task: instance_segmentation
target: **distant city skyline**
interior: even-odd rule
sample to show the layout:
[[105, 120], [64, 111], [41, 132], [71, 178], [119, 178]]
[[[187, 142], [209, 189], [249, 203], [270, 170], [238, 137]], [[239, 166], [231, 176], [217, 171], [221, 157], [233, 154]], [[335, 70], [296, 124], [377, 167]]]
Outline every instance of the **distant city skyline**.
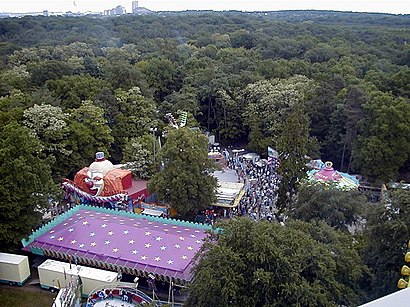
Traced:
[[[217, 11], [228, 10], [251, 11], [301, 10], [309, 10], [307, 9], [322, 10], [351, 11], [358, 12], [374, 12], [398, 14], [410, 14], [410, 1], [398, 0], [341, 0], [337, 1], [293, 0], [284, 1], [274, 0], [246, 0], [208, 0], [204, 1], [182, 0], [168, 1], [170, 0], [140, 0], [138, 6], [147, 8], [154, 11], [172, 11], [195, 10], [213, 10]], [[39, 12], [46, 10], [53, 12], [64, 12], [68, 11], [77, 12], [102, 12], [105, 10], [114, 8], [119, 5], [124, 6], [128, 14], [132, 11], [132, 0], [45, 0], [41, 1], [37, 0], [3, 0], [0, 8], [0, 12], [26, 13], [27, 12]]]

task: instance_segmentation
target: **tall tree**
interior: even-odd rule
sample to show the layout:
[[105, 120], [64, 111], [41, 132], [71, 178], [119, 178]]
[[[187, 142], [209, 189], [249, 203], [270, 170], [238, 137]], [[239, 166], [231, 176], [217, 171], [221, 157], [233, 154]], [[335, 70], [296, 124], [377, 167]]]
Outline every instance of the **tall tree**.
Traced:
[[280, 213], [287, 207], [292, 200], [295, 190], [295, 186], [296, 182], [304, 177], [307, 159], [306, 157], [313, 141], [310, 137], [309, 130], [309, 118], [306, 111], [306, 101], [310, 92], [314, 87], [313, 82], [304, 76], [295, 76], [291, 78], [283, 80], [276, 79], [269, 81], [261, 81], [247, 86], [243, 93], [243, 98], [248, 102], [245, 114], [246, 121], [250, 127], [250, 145], [261, 152], [265, 152], [267, 146], [274, 145], [279, 153], [281, 162], [279, 172], [282, 177], [279, 189], [278, 207]]
[[198, 92], [194, 87], [189, 85], [187, 86], [183, 86], [178, 92], [174, 92], [166, 97], [164, 101], [160, 105], [160, 110], [164, 115], [167, 113], [175, 113], [180, 110], [188, 112], [195, 116], [199, 113]]
[[238, 99], [231, 94], [231, 95], [225, 90], [220, 90], [216, 92], [215, 103], [216, 114], [215, 114], [217, 125], [217, 130], [218, 138], [220, 141], [225, 143], [234, 141], [243, 138], [246, 132], [244, 128], [243, 119], [243, 115], [244, 107], [240, 99]]
[[19, 122], [22, 121], [24, 109], [30, 104], [30, 97], [19, 90], [13, 90], [9, 95], [4, 97], [0, 97], [0, 127], [4, 126], [8, 123], [15, 121]]
[[20, 240], [28, 235], [41, 221], [41, 211], [48, 206], [47, 199], [54, 189], [49, 165], [50, 161], [45, 160], [41, 153], [41, 144], [31, 133], [29, 129], [25, 128], [14, 122], [12, 122], [0, 128], [0, 239], [0, 244], [3, 250], [16, 251]]
[[409, 100], [401, 97], [397, 98], [390, 94], [379, 92], [372, 92], [369, 96], [369, 102], [364, 106], [366, 113], [366, 119], [361, 126], [360, 133], [356, 147], [353, 152], [354, 158], [353, 163], [354, 169], [374, 180], [380, 180], [385, 181], [398, 179], [400, 168], [403, 167], [410, 157], [410, 105]]
[[366, 272], [366, 268], [362, 263], [350, 234], [337, 231], [324, 223], [312, 224], [298, 221], [290, 222], [284, 226], [267, 222], [255, 222], [245, 217], [220, 224], [221, 232], [211, 233], [210, 240], [205, 243], [194, 271], [194, 279], [188, 290], [187, 306], [337, 306], [344, 305], [349, 306], [357, 304], [361, 298], [361, 292], [357, 285]]
[[94, 78], [88, 75], [76, 75], [72, 76], [64, 76], [60, 79], [46, 81], [46, 85], [49, 90], [53, 92], [55, 97], [61, 99], [61, 106], [65, 112], [66, 109], [72, 109], [80, 107], [81, 103], [86, 100], [93, 100], [97, 94], [99, 94], [102, 90], [104, 88], [109, 86], [107, 82], [99, 79]]
[[70, 155], [67, 156], [61, 166], [65, 169], [60, 172], [65, 172], [66, 176], [71, 177], [81, 168], [89, 164], [93, 159], [96, 152], [101, 151], [107, 153], [110, 146], [114, 140], [111, 134], [111, 129], [107, 126], [107, 122], [104, 117], [104, 113], [102, 109], [96, 106], [90, 101], [85, 101], [78, 109], [74, 109], [69, 115], [68, 122], [68, 137], [66, 141], [67, 144], [65, 148], [70, 151]]
[[160, 200], [168, 204], [181, 215], [185, 215], [189, 212], [195, 212], [208, 207], [214, 203], [217, 184], [217, 180], [211, 174], [215, 167], [214, 162], [209, 159], [207, 150], [208, 140], [200, 131], [193, 131], [188, 128], [181, 128], [169, 132], [167, 136], [166, 142], [160, 153], [158, 161], [163, 162], [163, 170], [152, 177], [148, 186], [151, 191], [157, 193]]
[[29, 84], [30, 74], [27, 70], [26, 65], [20, 65], [22, 66], [13, 67], [10, 69], [2, 70], [0, 74], [0, 96], [3, 96], [9, 94], [14, 90], [26, 91]]
[[52, 80], [59, 79], [66, 75], [73, 75], [73, 70], [68, 63], [60, 61], [50, 60], [52, 61], [47, 61], [41, 62], [34, 64], [28, 65], [28, 70], [30, 74], [33, 85], [38, 86], [43, 86], [47, 80]]
[[43, 148], [43, 152], [47, 155], [55, 158], [55, 163], [51, 166], [55, 182], [59, 182], [66, 174], [60, 173], [62, 160], [62, 157], [66, 158], [71, 152], [66, 149], [67, 144], [66, 142], [68, 130], [67, 123], [68, 115], [63, 113], [60, 107], [53, 106], [47, 104], [35, 105], [33, 107], [29, 108], [24, 111], [24, 123], [40, 141]]
[[248, 85], [242, 93], [242, 99], [246, 105], [245, 118], [245, 122], [250, 128], [250, 146], [259, 152], [265, 152], [267, 145], [271, 145], [280, 134], [283, 128], [283, 123], [295, 109], [299, 108], [303, 109], [309, 93], [314, 88], [312, 80], [302, 76], [295, 76], [285, 80], [273, 79], [270, 81], [261, 81]]
[[367, 213], [366, 218], [367, 222], [364, 232], [365, 245], [364, 252], [362, 257], [369, 268], [374, 277], [369, 283], [371, 285], [369, 295], [370, 299], [375, 299], [397, 291], [397, 282], [400, 277], [400, 269], [404, 263], [404, 255], [407, 250], [407, 243], [410, 237], [410, 191], [406, 190], [397, 190], [389, 193], [389, 197], [380, 203], [372, 204]]
[[302, 105], [300, 105], [293, 110], [284, 120], [282, 123], [278, 124], [277, 130], [277, 135], [274, 143], [279, 154], [280, 164], [278, 172], [282, 177], [279, 185], [277, 205], [280, 213], [294, 201], [293, 197], [296, 191], [296, 186], [306, 175], [307, 166], [306, 165], [308, 161], [307, 156], [308, 155], [310, 143], [314, 141], [310, 139], [309, 132], [309, 118]]
[[243, 47], [249, 49], [253, 47], [254, 45], [254, 40], [253, 36], [249, 31], [242, 29], [240, 29], [230, 34], [230, 39], [232, 47], [239, 48], [239, 47]]
[[366, 96], [363, 90], [358, 86], [350, 86], [347, 90], [344, 99], [344, 112], [343, 114], [345, 118], [345, 133], [341, 137], [343, 148], [341, 161], [341, 165], [340, 169], [343, 170], [344, 163], [345, 157], [348, 158], [347, 169], [346, 167], [347, 172], [350, 172], [353, 157], [351, 153], [357, 142], [358, 127], [363, 120], [364, 114], [364, 110], [363, 108], [366, 102]]
[[138, 87], [134, 87], [126, 91], [119, 89], [115, 92], [116, 100], [114, 101], [103, 101], [102, 105], [107, 106], [107, 116], [111, 119], [110, 126], [112, 130], [112, 134], [115, 139], [111, 152], [114, 160], [120, 162], [123, 158], [123, 150], [127, 141], [129, 139], [141, 136], [149, 132], [149, 129], [158, 126], [157, 118], [156, 106], [153, 100], [144, 97]]
[[154, 88], [155, 92], [155, 97], [158, 101], [162, 101], [168, 94], [172, 93], [173, 90], [178, 90], [180, 86], [178, 78], [180, 74], [177, 73], [176, 67], [174, 63], [167, 59], [161, 58], [155, 58], [148, 60], [139, 62], [137, 66], [143, 73], [150, 87]]
[[[320, 146], [320, 157], [326, 161], [331, 161], [336, 165], [340, 165], [340, 136], [344, 131], [344, 117], [340, 115], [344, 112], [344, 106], [339, 103], [338, 95], [345, 86], [344, 80], [340, 76], [337, 75], [331, 76], [318, 84], [311, 99], [307, 103], [307, 111], [311, 121], [310, 125], [311, 129], [311, 135], [316, 138]], [[318, 157], [311, 157], [314, 158], [320, 158]]]
[[149, 134], [144, 134], [143, 136], [132, 138], [126, 141], [122, 163], [124, 163], [126, 168], [130, 170], [136, 178], [145, 179], [149, 179], [155, 172], [154, 159], [155, 151], [159, 149], [159, 144], [157, 144], [156, 136]]
[[289, 208], [289, 215], [294, 218], [308, 222], [313, 221], [323, 221], [331, 226], [341, 230], [347, 230], [349, 226], [353, 226], [360, 220], [360, 216], [363, 212], [364, 206], [366, 202], [366, 197], [358, 191], [342, 191], [334, 189], [326, 190], [316, 186], [306, 187], [304, 186], [299, 189], [296, 202]]

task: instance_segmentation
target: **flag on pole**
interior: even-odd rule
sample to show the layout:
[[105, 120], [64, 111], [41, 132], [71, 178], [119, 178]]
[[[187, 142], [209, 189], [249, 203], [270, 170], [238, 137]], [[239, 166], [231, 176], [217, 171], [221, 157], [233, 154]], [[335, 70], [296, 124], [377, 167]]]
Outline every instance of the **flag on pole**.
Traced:
[[278, 156], [278, 152], [274, 149], [272, 147], [268, 147], [268, 157], [276, 158], [277, 160]]

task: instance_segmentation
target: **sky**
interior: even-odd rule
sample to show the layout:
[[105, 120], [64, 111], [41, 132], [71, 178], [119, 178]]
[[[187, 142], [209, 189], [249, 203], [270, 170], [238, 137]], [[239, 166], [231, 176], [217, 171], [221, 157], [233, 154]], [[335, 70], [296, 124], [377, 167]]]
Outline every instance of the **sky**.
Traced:
[[[206, 10], [213, 10], [217, 11], [228, 10], [251, 11], [300, 10], [305, 10], [309, 9], [363, 12], [377, 12], [399, 14], [410, 14], [410, 0], [306, 0], [212, 0], [140, 0], [138, 5], [156, 11]], [[64, 12], [68, 11], [77, 12], [87, 12], [85, 11], [100, 12], [121, 5], [125, 7], [127, 12], [131, 12], [131, 0], [0, 0], [0, 12], [12, 12], [16, 13], [31, 12], [40, 12], [44, 10], [51, 12]]]

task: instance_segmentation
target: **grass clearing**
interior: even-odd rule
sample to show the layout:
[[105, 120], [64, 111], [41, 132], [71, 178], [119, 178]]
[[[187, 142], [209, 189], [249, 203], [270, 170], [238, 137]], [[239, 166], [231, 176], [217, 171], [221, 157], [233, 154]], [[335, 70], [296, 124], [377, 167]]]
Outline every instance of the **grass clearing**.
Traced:
[[57, 294], [48, 293], [44, 291], [26, 291], [20, 288], [10, 289], [0, 288], [0, 306], [5, 307], [25, 307], [29, 306], [44, 307], [51, 307], [54, 299]]

